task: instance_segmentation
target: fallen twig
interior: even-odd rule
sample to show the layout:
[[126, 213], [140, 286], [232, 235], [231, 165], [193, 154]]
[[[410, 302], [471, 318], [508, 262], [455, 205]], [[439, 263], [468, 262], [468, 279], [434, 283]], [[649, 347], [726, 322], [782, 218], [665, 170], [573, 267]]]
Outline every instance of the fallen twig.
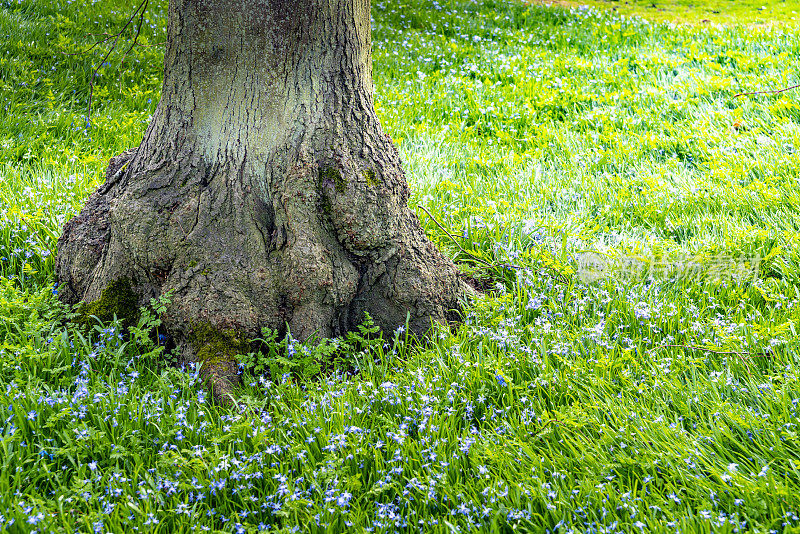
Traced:
[[[524, 270], [529, 268], [518, 265], [507, 263], [499, 263], [491, 262], [483, 258], [477, 256], [464, 249], [462, 245], [457, 240], [425, 207], [420, 204], [416, 205], [425, 212], [434, 222], [450, 239], [459, 249], [464, 254], [468, 256], [472, 259], [481, 263], [488, 267], [495, 268], [504, 268], [510, 270]], [[566, 284], [569, 282], [564, 276], [559, 273], [545, 273], [555, 278], [560, 282]]]
[[[453, 242], [463, 253], [468, 254], [466, 251], [456, 239], [430, 212], [430, 211], [420, 204], [416, 205], [425, 212], [434, 222]], [[480, 260], [485, 262], [485, 260]]]
[[750, 364], [746, 356], [755, 357], [770, 357], [770, 355], [765, 353], [761, 354], [758, 354], [745, 351], [723, 351], [699, 346], [675, 344], [666, 344], [654, 347], [647, 351], [648, 354], [660, 348], [682, 348], [692, 350], [699, 350], [720, 355], [733, 355], [738, 356], [745, 365], [749, 371], [752, 371]]
[[759, 91], [743, 93], [734, 94], [733, 98], [737, 98], [743, 96], [747, 96], [763, 94], [777, 94], [785, 92], [800, 87], [800, 83], [792, 86], [777, 90], [771, 90]]
[[660, 348], [681, 348], [693, 350], [699, 350], [721, 355], [732, 355], [760, 357], [770, 357], [770, 355], [765, 353], [760, 354], [744, 351], [723, 351], [699, 346], [676, 344], [666, 344], [662, 345], [659, 345], [648, 350], [649, 353]]
[[533, 436], [533, 437], [537, 437], [541, 436], [544, 432], [551, 424], [555, 424], [557, 426], [563, 423], [563, 421], [556, 419], [551, 419], [547, 421], [546, 421]]

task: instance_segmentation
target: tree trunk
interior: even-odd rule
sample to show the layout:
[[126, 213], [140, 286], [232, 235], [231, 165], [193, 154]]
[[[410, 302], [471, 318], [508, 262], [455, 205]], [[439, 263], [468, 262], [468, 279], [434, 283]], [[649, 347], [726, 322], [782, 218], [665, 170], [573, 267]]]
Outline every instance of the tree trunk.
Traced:
[[141, 304], [170, 290], [174, 291], [164, 322], [188, 358], [203, 359], [206, 372], [232, 379], [235, 369], [224, 349], [203, 350], [212, 344], [208, 331], [224, 333], [227, 339], [255, 337], [264, 326], [280, 330], [288, 326], [294, 337], [333, 336], [355, 327], [368, 311], [385, 332], [405, 324], [409, 313], [411, 330], [422, 335], [434, 322], [445, 322], [458, 307], [462, 287], [455, 268], [426, 238], [414, 213], [407, 208], [408, 190], [397, 151], [377, 120], [373, 104], [369, 0], [170, 0], [162, 98], [140, 146], [111, 160], [103, 186], [93, 193], [80, 215], [68, 222], [58, 243], [57, 274], [63, 299], [70, 303], [100, 301], [123, 280]]

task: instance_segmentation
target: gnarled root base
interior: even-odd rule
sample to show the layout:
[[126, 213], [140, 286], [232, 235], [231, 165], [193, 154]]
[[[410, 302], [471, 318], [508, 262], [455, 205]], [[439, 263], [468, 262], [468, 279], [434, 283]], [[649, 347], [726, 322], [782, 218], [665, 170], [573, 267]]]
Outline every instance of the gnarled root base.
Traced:
[[[355, 327], [368, 311], [385, 332], [409, 322], [411, 330], [421, 335], [435, 322], [444, 322], [454, 315], [462, 289], [454, 267], [426, 238], [415, 215], [407, 208], [408, 190], [396, 148], [382, 130], [374, 109], [369, 0], [299, 1], [170, 0], [162, 98], [139, 147], [111, 160], [105, 183], [91, 197], [81, 214], [66, 225], [58, 244], [56, 272], [66, 303], [99, 301], [111, 287], [130, 287], [141, 303], [172, 290], [173, 294], [164, 323], [177, 344], [199, 361], [212, 352], [198, 331], [235, 332], [239, 339], [257, 338], [263, 326], [281, 330], [288, 327], [294, 337], [333, 336]], [[229, 374], [230, 352], [223, 349], [205, 368], [224, 397]]]
[[[56, 270], [62, 299], [69, 303], [97, 301], [116, 280], [127, 279], [141, 304], [172, 290], [172, 301], [163, 320], [174, 341], [196, 360], [209, 342], [197, 334], [198, 328], [235, 333], [241, 340], [258, 337], [263, 327], [290, 331], [295, 338], [339, 335], [359, 324], [367, 311], [386, 333], [409, 321], [411, 331], [421, 336], [434, 324], [456, 319], [464, 289], [453, 264], [427, 240], [414, 213], [407, 208], [408, 189], [395, 151], [387, 137], [381, 139], [381, 158], [353, 157], [341, 148], [325, 158], [310, 157], [311, 150], [284, 151], [265, 166], [244, 161], [208, 163], [192, 154], [169, 163], [140, 157], [135, 149], [110, 160], [105, 183], [92, 194], [81, 214], [67, 223], [59, 242]], [[205, 360], [202, 373], [213, 386], [215, 398], [223, 401], [231, 395], [236, 368], [230, 357]]]

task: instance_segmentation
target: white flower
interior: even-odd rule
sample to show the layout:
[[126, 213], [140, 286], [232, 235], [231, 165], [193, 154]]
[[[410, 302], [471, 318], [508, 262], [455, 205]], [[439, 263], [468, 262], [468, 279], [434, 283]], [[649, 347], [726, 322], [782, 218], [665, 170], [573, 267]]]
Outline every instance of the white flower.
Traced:
[[352, 496], [349, 492], [345, 492], [337, 497], [337, 504], [341, 507], [346, 506]]
[[637, 319], [644, 320], [650, 319], [651, 315], [650, 309], [648, 303], [642, 301], [637, 303], [634, 308], [634, 312]]

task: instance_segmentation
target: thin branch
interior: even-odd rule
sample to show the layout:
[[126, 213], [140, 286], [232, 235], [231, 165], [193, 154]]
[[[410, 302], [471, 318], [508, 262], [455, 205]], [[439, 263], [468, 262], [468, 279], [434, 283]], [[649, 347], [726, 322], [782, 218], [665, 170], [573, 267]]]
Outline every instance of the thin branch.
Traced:
[[[152, 47], [162, 46], [166, 44], [166, 40], [161, 42], [153, 43], [136, 43], [135, 46], [143, 48]], [[92, 45], [91, 47], [83, 51], [71, 53], [67, 52], [59, 51], [59, 53], [63, 55], [70, 56], [83, 55], [90, 51], [96, 45]], [[101, 44], [100, 42], [96, 44]]]
[[740, 93], [734, 95], [733, 98], [737, 98], [743, 96], [747, 96], [765, 94], [777, 94], [785, 92], [800, 87], [800, 83], [792, 86], [777, 90], [758, 91], [754, 92]]
[[135, 25], [136, 31], [133, 41], [130, 46], [125, 53], [124, 53], [120, 63], [120, 70], [128, 55], [131, 51], [137, 44], [142, 29], [144, 16], [150, 0], [144, 0], [143, 7], [140, 11], [139, 16], [138, 25]]
[[138, 43], [137, 46], [142, 48], [158, 46], [162, 46], [166, 44], [166, 40], [162, 42], [154, 43], [148, 43], [146, 44], [142, 43]]
[[[92, 44], [90, 47], [85, 50], [77, 52], [70, 53], [61, 51], [60, 53], [64, 55], [70, 56], [81, 55], [85, 54], [89, 52], [101, 44], [105, 43], [118, 36], [116, 35], [104, 34], [109, 36]], [[92, 33], [88, 35], [93, 35]]]
[[130, 16], [120, 31], [96, 43], [83, 53], [88, 52], [98, 45], [109, 41], [113, 39], [113, 42], [100, 62], [93, 68], [89, 83], [90, 87], [87, 120], [87, 127], [91, 125], [91, 118], [93, 103], [93, 96], [95, 81], [100, 68], [105, 64], [111, 54], [116, 48], [120, 38], [125, 31], [133, 22], [136, 28], [134, 21], [139, 15], [139, 25], [134, 42], [134, 46], [141, 30], [141, 26], [144, 14], [150, 0], [142, 0]]

